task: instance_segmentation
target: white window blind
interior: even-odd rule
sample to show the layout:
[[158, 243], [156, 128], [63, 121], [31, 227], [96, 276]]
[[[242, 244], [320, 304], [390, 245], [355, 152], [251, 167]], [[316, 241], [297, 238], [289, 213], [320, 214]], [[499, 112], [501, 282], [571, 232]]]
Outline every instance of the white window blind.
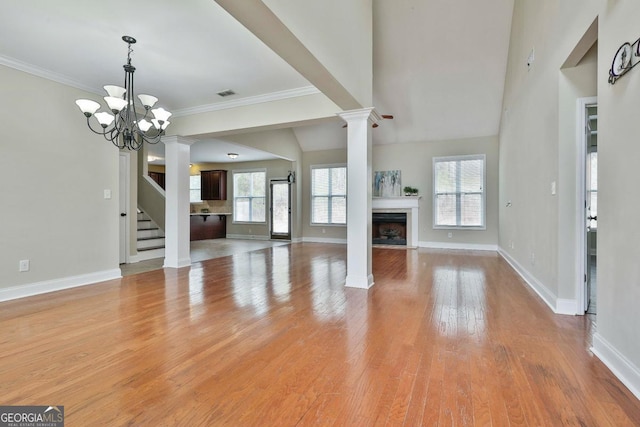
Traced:
[[257, 222], [262, 223], [266, 222], [266, 171], [243, 171], [239, 172], [233, 171], [233, 179], [234, 207], [233, 212], [234, 222]]
[[312, 224], [329, 224], [342, 225], [346, 224], [346, 211], [347, 171], [345, 166], [312, 166], [311, 173], [311, 208], [312, 216], [311, 220]]
[[468, 228], [485, 229], [485, 156], [481, 155], [471, 156], [441, 157], [433, 159], [434, 181], [434, 228]]

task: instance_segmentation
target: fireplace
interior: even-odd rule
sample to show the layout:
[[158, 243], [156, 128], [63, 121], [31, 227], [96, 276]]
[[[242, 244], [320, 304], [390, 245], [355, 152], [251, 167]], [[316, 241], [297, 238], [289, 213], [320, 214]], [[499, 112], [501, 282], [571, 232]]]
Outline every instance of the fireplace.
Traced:
[[[373, 197], [372, 202], [372, 211], [373, 215], [382, 214], [404, 214], [404, 223], [400, 222], [404, 227], [404, 238], [405, 242], [396, 246], [408, 248], [417, 248], [419, 243], [419, 237], [418, 233], [419, 227], [419, 205], [421, 197], [404, 197], [382, 198]], [[375, 220], [372, 215], [372, 243], [377, 244], [389, 244], [394, 240], [400, 239], [383, 239], [385, 242], [376, 241], [376, 233], [379, 233], [379, 226], [383, 224], [375, 224]], [[393, 231], [388, 234], [394, 235]]]
[[374, 212], [372, 218], [372, 244], [389, 245], [396, 245], [407, 246], [407, 214], [403, 212], [391, 212], [383, 213]]

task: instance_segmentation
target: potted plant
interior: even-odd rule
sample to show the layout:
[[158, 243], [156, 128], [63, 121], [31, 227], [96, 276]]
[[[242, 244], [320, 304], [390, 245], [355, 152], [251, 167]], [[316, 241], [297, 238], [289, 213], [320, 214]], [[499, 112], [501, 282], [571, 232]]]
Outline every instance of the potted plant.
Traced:
[[417, 196], [419, 190], [416, 188], [409, 186], [405, 186], [403, 190], [405, 194], [405, 196]]

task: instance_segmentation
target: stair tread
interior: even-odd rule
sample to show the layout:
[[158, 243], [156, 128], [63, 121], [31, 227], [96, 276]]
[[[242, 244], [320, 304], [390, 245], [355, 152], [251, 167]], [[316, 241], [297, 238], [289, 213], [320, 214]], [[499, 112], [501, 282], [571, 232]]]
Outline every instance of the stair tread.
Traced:
[[137, 248], [138, 253], [139, 252], [152, 250], [159, 249], [163, 249], [166, 247], [163, 245], [159, 246], [154, 246], [141, 248]]
[[145, 241], [157, 239], [165, 239], [165, 236], [157, 236], [153, 237], [139, 237], [138, 236], [137, 241]]

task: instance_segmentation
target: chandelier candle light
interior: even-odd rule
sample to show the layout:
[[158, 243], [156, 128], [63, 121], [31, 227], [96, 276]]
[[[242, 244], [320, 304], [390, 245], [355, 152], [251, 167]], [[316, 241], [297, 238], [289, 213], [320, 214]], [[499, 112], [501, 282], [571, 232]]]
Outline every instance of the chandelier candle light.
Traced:
[[[128, 44], [127, 62], [123, 67], [125, 71], [125, 78], [124, 87], [109, 85], [103, 86], [108, 95], [104, 97], [110, 112], [96, 112], [102, 106], [94, 101], [86, 99], [79, 99], [75, 102], [86, 117], [88, 126], [94, 133], [102, 135], [120, 149], [139, 150], [145, 141], [151, 144], [155, 144], [159, 142], [167, 127], [171, 123], [167, 120], [172, 114], [163, 108], [151, 109], [159, 99], [151, 95], [139, 94], [138, 98], [144, 108], [144, 115], [139, 118], [134, 93], [133, 75], [136, 68], [131, 65], [131, 56], [132, 50], [131, 45], [136, 43], [136, 39], [129, 36], [123, 36], [122, 40]], [[89, 119], [94, 115], [102, 130], [94, 130]], [[150, 110], [153, 115], [153, 119], [148, 120]]]

